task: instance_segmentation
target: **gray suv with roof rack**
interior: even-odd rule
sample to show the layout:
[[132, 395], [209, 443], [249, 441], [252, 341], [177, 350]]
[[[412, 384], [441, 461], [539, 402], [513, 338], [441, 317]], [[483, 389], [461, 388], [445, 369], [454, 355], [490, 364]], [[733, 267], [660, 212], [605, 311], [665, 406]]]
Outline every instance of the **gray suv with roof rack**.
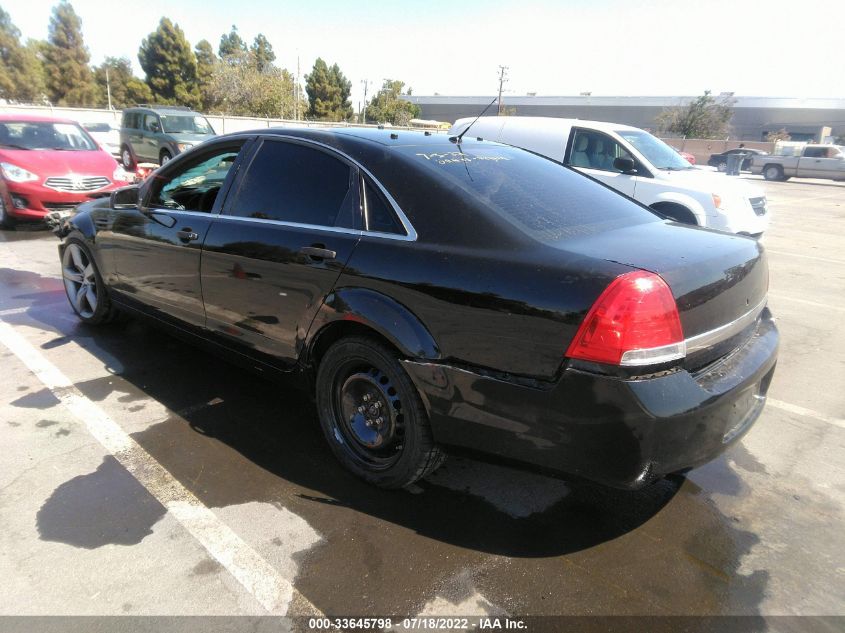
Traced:
[[206, 118], [201, 114], [184, 107], [172, 106], [142, 106], [124, 109], [120, 133], [120, 156], [122, 164], [127, 169], [144, 162], [163, 164], [178, 154], [214, 136], [215, 132]]

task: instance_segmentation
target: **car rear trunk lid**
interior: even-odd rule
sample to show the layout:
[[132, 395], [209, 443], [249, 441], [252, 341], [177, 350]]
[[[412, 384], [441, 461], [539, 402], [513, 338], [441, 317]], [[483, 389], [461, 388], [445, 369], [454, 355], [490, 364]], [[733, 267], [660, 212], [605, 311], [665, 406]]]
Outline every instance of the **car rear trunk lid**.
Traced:
[[685, 363], [689, 369], [699, 368], [728, 353], [743, 343], [750, 335], [765, 305], [768, 287], [768, 270], [764, 248], [760, 243], [750, 238], [666, 222], [648, 222], [562, 243], [559, 248], [660, 274], [668, 284], [675, 298], [688, 349]]

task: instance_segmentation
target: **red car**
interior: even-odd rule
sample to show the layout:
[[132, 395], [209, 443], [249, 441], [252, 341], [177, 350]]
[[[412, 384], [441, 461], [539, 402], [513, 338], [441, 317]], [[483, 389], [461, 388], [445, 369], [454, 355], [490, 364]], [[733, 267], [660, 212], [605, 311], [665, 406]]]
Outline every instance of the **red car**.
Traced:
[[91, 195], [124, 186], [132, 180], [132, 175], [126, 173], [106, 151], [75, 121], [26, 115], [0, 114], [0, 228], [11, 228], [18, 219], [41, 220], [53, 211], [69, 213], [80, 203], [88, 200]]
[[681, 157], [694, 166], [696, 163], [696, 159], [694, 155], [684, 151], [682, 151], [676, 148], [673, 148]]

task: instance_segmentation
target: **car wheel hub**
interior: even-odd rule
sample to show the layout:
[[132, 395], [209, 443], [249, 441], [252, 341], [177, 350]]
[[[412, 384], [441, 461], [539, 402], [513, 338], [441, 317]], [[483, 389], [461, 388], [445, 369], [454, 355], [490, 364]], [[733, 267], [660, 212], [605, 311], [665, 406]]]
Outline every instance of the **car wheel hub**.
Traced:
[[68, 298], [79, 315], [86, 318], [92, 317], [96, 311], [98, 303], [97, 283], [93, 262], [89, 261], [85, 252], [77, 244], [69, 244], [63, 253], [62, 271], [63, 279]]
[[339, 391], [340, 416], [345, 435], [367, 453], [382, 456], [396, 451], [400, 446], [402, 432], [401, 423], [401, 403], [395, 389], [386, 375], [377, 369], [373, 368], [353, 373], [346, 378]]

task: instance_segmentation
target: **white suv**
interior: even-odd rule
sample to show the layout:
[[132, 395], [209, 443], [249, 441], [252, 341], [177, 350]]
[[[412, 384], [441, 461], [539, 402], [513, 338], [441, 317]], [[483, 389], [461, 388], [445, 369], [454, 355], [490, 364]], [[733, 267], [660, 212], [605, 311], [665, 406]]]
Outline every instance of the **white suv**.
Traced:
[[[681, 222], [758, 237], [768, 228], [769, 216], [763, 191], [756, 186], [723, 174], [696, 169], [682, 158], [674, 149], [642, 129], [612, 123], [540, 117], [491, 117], [480, 117], [469, 129], [469, 135], [520, 147], [575, 168], [668, 217]], [[465, 118], [457, 121], [450, 131], [451, 136], [459, 135], [475, 119]]]

